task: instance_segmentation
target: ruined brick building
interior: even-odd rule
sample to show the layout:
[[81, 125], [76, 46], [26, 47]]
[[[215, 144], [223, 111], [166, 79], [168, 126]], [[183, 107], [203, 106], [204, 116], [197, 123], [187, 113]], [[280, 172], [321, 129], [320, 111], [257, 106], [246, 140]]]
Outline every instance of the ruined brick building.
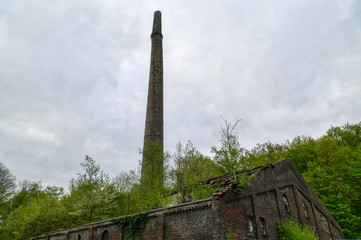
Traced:
[[[229, 175], [224, 175], [207, 181], [211, 184], [221, 182], [226, 185], [223, 189], [213, 194], [211, 198], [181, 204], [161, 209], [152, 210], [145, 213], [149, 218], [141, 234], [141, 239], [154, 240], [212, 240], [245, 239], [278, 239], [277, 220], [284, 218], [295, 218], [302, 224], [312, 227], [321, 239], [344, 239], [340, 227], [289, 160], [285, 159], [273, 165], [267, 165], [251, 170], [245, 174], [254, 174], [254, 179], [244, 190], [242, 194], [233, 190]], [[111, 220], [104, 221], [80, 226], [76, 228], [53, 232], [46, 235], [34, 237], [28, 239], [35, 240], [122, 240], [122, 232], [115, 221]]]
[[[207, 184], [224, 186], [209, 198], [177, 205], [153, 210], [143, 213], [147, 218], [146, 224], [141, 230], [141, 239], [154, 240], [192, 240], [267, 239], [278, 239], [277, 223], [278, 219], [295, 218], [300, 224], [312, 227], [321, 239], [343, 239], [342, 230], [315, 194], [289, 160], [285, 159], [273, 165], [265, 165], [243, 173], [253, 176], [253, 180], [244, 188], [242, 193], [235, 191], [232, 181], [232, 176], [228, 174], [208, 180]], [[160, 151], [163, 151], [163, 73], [162, 50], [161, 13], [157, 10], [154, 15], [153, 31], [151, 36], [152, 40], [152, 46], [151, 65], [148, 94], [148, 98], [144, 144], [146, 150], [149, 142], [156, 141], [160, 143]], [[39, 236], [28, 238], [30, 240], [118, 240], [124, 239], [124, 233], [115, 220], [106, 220], [69, 229], [49, 233]], [[142, 181], [147, 180], [150, 171], [163, 172], [162, 162], [143, 155]]]

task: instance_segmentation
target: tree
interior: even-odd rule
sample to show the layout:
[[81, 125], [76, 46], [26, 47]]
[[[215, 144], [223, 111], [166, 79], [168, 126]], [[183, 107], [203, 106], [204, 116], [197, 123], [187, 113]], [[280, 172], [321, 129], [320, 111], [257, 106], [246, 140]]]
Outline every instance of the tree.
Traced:
[[116, 199], [116, 216], [122, 216], [127, 215], [139, 212], [143, 209], [141, 198], [140, 179], [140, 175], [136, 170], [132, 170], [128, 172], [121, 172], [116, 176], [115, 181], [116, 190], [118, 195]]
[[12, 195], [14, 192], [16, 186], [15, 181], [15, 176], [10, 173], [9, 169], [6, 168], [4, 164], [0, 162], [0, 224], [5, 221], [10, 211], [10, 203], [9, 199]]
[[249, 168], [246, 161], [246, 149], [240, 146], [237, 135], [234, 131], [236, 127], [240, 120], [238, 120], [233, 124], [224, 119], [224, 126], [221, 126], [221, 132], [220, 130], [221, 140], [220, 138], [221, 148], [212, 147], [212, 151], [215, 155], [214, 156], [214, 160], [217, 165], [223, 169], [224, 173], [235, 173]]
[[20, 188], [9, 201], [9, 211], [7, 219], [2, 225], [0, 229], [0, 239], [16, 239], [30, 236], [66, 227], [73, 226], [73, 218], [66, 210], [61, 201], [64, 193], [63, 189], [53, 186], [49, 186], [44, 189], [39, 182], [35, 182], [24, 180], [19, 184]]
[[249, 184], [253, 177], [253, 175], [249, 175], [245, 174], [245, 171], [252, 168], [253, 164], [249, 162], [247, 157], [249, 154], [247, 150], [240, 145], [237, 134], [238, 133], [234, 132], [235, 129], [240, 120], [236, 121], [234, 125], [226, 120], [224, 120], [224, 126], [221, 126], [221, 132], [220, 130], [221, 138], [220, 140], [221, 146], [219, 149], [216, 147], [212, 147], [212, 151], [215, 155], [214, 156], [214, 160], [216, 164], [222, 169], [224, 173], [229, 173], [233, 175], [233, 182], [236, 191], [242, 192], [245, 186]]
[[262, 144], [258, 144], [248, 152], [246, 157], [248, 164], [252, 168], [258, 167], [267, 164], [271, 164], [281, 160], [284, 159], [284, 155], [288, 148], [289, 147], [285, 144], [279, 144], [275, 143], [275, 144], [268, 141], [268, 142]]
[[2, 239], [17, 239], [36, 235], [51, 231], [74, 226], [74, 218], [66, 209], [59, 198], [61, 196], [62, 192], [61, 188], [51, 187], [51, 191], [47, 188], [34, 198], [28, 199], [26, 203], [21, 205], [15, 209], [13, 209], [9, 215], [8, 220], [3, 226], [1, 230], [0, 237]]
[[345, 145], [337, 139], [324, 136], [316, 141], [316, 158], [308, 162], [307, 171], [302, 172], [305, 179], [316, 193], [342, 228], [346, 238], [357, 238], [361, 237], [360, 231], [361, 219], [359, 204], [361, 196], [360, 189], [360, 182], [361, 170], [360, 166], [361, 154], [356, 150], [352, 150], [351, 146]]
[[215, 190], [209, 186], [205, 186], [202, 182], [222, 174], [221, 170], [210, 158], [203, 155], [196, 149], [189, 140], [188, 143], [183, 147], [181, 143], [178, 143], [176, 147], [176, 151], [173, 156], [173, 160], [175, 164], [175, 168], [173, 171], [173, 181], [178, 186], [176, 186], [178, 194], [178, 202], [182, 202], [186, 201], [186, 198], [190, 198], [194, 200], [209, 197]]
[[6, 168], [4, 164], [0, 162], [0, 204], [9, 199], [9, 198], [14, 191], [16, 186], [15, 181], [15, 176], [10, 173], [9, 169]]
[[341, 145], [352, 147], [350, 148], [355, 149], [359, 146], [360, 146], [361, 140], [361, 122], [357, 124], [351, 124], [347, 123], [344, 125], [340, 127], [332, 127], [327, 131], [326, 135], [327, 137], [338, 141]]
[[287, 150], [283, 156], [290, 159], [295, 166], [299, 171], [304, 172], [308, 170], [308, 167], [309, 163], [314, 161], [317, 157], [317, 140], [307, 136], [297, 136], [299, 137], [295, 137], [292, 141], [288, 141], [286, 142], [287, 148]]
[[79, 217], [81, 222], [90, 222], [96, 220], [100, 220], [109, 216], [109, 212], [115, 205], [115, 200], [117, 196], [114, 185], [107, 174], [100, 170], [100, 166], [96, 164], [95, 160], [88, 156], [86, 156], [84, 162], [80, 163], [86, 173], [82, 174], [78, 173], [78, 179], [71, 179], [69, 189], [70, 187], [70, 194], [64, 200], [71, 212]]
[[11, 200], [11, 208], [12, 210], [26, 204], [33, 199], [38, 197], [42, 192], [43, 187], [40, 182], [36, 181], [24, 180], [19, 183], [19, 190], [17, 191], [16, 192]]

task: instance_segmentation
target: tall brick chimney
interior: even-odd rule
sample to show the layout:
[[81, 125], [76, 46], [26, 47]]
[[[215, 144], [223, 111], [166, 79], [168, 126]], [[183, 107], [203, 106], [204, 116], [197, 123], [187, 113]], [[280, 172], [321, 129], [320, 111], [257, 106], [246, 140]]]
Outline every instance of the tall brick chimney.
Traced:
[[163, 37], [161, 27], [161, 12], [157, 10], [154, 14], [153, 27], [151, 38], [152, 47], [151, 48], [151, 57], [147, 105], [146, 114], [145, 129], [143, 151], [141, 178], [142, 184], [152, 187], [155, 185], [163, 184], [163, 58], [162, 41]]

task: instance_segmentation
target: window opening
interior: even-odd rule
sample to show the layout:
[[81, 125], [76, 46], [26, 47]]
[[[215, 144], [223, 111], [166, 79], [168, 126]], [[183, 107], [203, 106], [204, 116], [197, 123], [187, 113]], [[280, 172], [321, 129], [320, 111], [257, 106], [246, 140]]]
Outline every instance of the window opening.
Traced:
[[307, 218], [309, 218], [308, 206], [307, 205], [303, 200], [302, 204], [304, 212], [304, 216]]
[[246, 216], [246, 222], [247, 234], [250, 235], [254, 236], [255, 234], [254, 221], [253, 216]]
[[287, 213], [290, 213], [290, 209], [288, 199], [286, 195], [287, 194], [283, 194], [283, 198], [285, 209]]
[[81, 240], [81, 235], [79, 233], [77, 236], [77, 240]]
[[109, 240], [109, 231], [107, 230], [105, 230], [102, 235], [102, 240]]
[[267, 224], [265, 219], [261, 217], [260, 218], [260, 227], [262, 235], [267, 235]]

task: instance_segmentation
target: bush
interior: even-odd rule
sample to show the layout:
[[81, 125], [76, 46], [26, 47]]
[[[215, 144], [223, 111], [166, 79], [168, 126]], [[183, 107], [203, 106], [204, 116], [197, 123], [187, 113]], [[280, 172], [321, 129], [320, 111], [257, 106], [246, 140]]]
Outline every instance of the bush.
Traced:
[[282, 240], [291, 240], [289, 239], [296, 240], [317, 240], [319, 239], [315, 234], [314, 230], [311, 228], [307, 226], [303, 226], [299, 224], [298, 224], [297, 220], [293, 219], [289, 219], [287, 220], [282, 220], [278, 221], [278, 229], [280, 233], [280, 236]]

